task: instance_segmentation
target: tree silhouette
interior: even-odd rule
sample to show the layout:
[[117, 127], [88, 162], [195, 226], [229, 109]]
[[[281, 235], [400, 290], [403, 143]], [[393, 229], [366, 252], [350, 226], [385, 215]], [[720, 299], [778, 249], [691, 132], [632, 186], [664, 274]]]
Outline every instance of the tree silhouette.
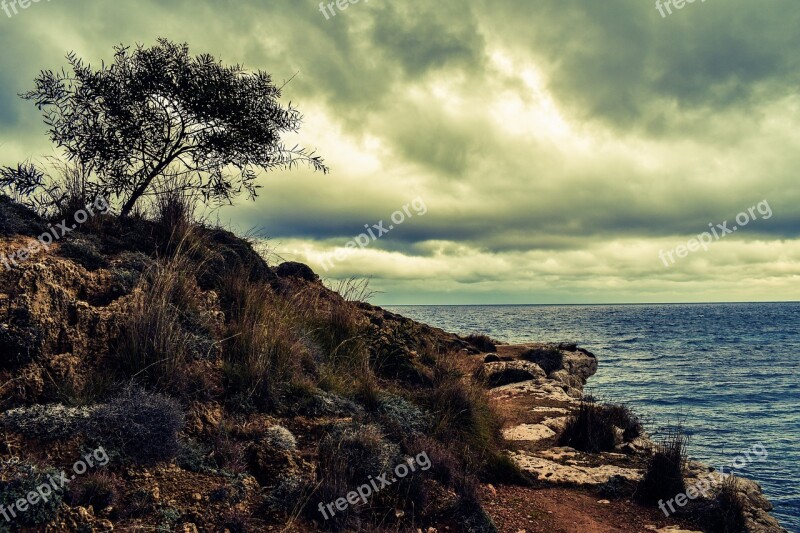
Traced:
[[[67, 57], [72, 71], [42, 71], [36, 79], [35, 89], [20, 96], [34, 102], [43, 113], [51, 140], [64, 151], [68, 161], [79, 165], [91, 176], [94, 193], [117, 197], [122, 202], [121, 215], [128, 215], [142, 197], [152, 192], [155, 183], [166, 176], [201, 192], [204, 201], [229, 202], [245, 190], [250, 198], [256, 197], [256, 170], [289, 169], [302, 162], [317, 170], [328, 171], [321, 158], [298, 146], [287, 148], [281, 141], [281, 134], [298, 131], [303, 116], [290, 104], [284, 108], [278, 101], [282, 91], [263, 70], [249, 74], [240, 65], [226, 66], [207, 53], [192, 57], [187, 46], [160, 39], [155, 46], [116, 47], [113, 63], [94, 69], [71, 52]], [[16, 168], [6, 167], [6, 176], [26, 184], [27, 165]]]

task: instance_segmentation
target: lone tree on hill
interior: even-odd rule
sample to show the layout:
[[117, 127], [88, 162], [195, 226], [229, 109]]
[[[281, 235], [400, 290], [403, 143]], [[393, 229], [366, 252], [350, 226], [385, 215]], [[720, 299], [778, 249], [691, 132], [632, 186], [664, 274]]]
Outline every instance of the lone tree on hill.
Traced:
[[[117, 197], [121, 203], [121, 215], [127, 216], [141, 198], [153, 192], [157, 180], [178, 177], [183, 186], [200, 192], [206, 202], [229, 202], [245, 190], [251, 200], [256, 196], [256, 170], [291, 169], [299, 163], [308, 164], [316, 170], [327, 171], [322, 159], [300, 147], [288, 148], [281, 143], [281, 133], [298, 131], [303, 116], [290, 104], [283, 108], [278, 101], [281, 91], [266, 72], [247, 73], [240, 65], [225, 66], [209, 54], [191, 56], [187, 47], [160, 38], [154, 47], [116, 47], [113, 63], [94, 69], [71, 52], [67, 57], [72, 71], [44, 71], [37, 77], [35, 89], [20, 96], [34, 102], [43, 113], [51, 140], [65, 152], [67, 161], [82, 168], [94, 193]], [[24, 190], [41, 184], [42, 178], [33, 165], [23, 164], [0, 170], [0, 185]]]

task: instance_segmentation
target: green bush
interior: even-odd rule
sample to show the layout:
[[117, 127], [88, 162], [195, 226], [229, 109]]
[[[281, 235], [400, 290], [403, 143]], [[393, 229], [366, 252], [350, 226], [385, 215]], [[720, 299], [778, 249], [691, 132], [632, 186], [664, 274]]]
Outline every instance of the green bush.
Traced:
[[[22, 463], [12, 459], [4, 462], [0, 462], [0, 506], [6, 509], [13, 505], [17, 516], [12, 519], [12, 526], [26, 526], [31, 527], [44, 525], [56, 518], [60, 504], [64, 495], [62, 487], [53, 488], [49, 480], [50, 475], [55, 479], [59, 479], [59, 472], [54, 469], [41, 468], [30, 464]], [[52, 492], [47, 501], [41, 500], [34, 505], [30, 505], [24, 513], [17, 510], [16, 504], [18, 500], [26, 498], [29, 493], [44, 485], [49, 486]], [[4, 531], [5, 519], [1, 519], [0, 524], [0, 531]]]

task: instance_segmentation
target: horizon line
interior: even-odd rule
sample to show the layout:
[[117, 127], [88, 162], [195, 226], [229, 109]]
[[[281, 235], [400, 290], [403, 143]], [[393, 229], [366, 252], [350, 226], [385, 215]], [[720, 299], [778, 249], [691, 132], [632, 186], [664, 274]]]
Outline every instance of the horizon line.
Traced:
[[599, 303], [491, 303], [487, 304], [473, 303], [467, 303], [461, 304], [457, 303], [443, 304], [430, 303], [424, 304], [373, 304], [377, 306], [383, 305], [388, 306], [400, 307], [407, 306], [498, 306], [610, 306], [614, 305], [623, 306], [650, 305], [712, 305], [735, 304], [781, 304], [800, 303], [800, 300], [788, 300], [784, 301], [720, 301], [698, 302], [631, 302]]

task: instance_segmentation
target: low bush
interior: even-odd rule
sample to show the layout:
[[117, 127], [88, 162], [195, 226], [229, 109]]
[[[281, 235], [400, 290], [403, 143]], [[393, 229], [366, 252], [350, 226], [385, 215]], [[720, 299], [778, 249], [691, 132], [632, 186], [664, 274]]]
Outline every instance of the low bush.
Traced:
[[285, 385], [299, 372], [300, 362], [298, 355], [302, 348], [298, 335], [295, 309], [283, 298], [273, 293], [268, 285], [250, 282], [236, 275], [227, 282], [225, 289], [225, 297], [230, 308], [224, 350], [224, 370], [228, 385], [227, 390], [236, 403], [245, 409], [249, 406], [265, 410], [273, 410], [278, 406], [280, 397], [285, 391]]
[[71, 483], [67, 497], [68, 502], [74, 506], [92, 507], [98, 512], [108, 507], [115, 507], [120, 503], [124, 490], [124, 482], [114, 474], [103, 472], [93, 472], [79, 478]]
[[739, 481], [734, 475], [725, 478], [719, 490], [712, 501], [709, 508], [702, 521], [708, 533], [738, 533], [746, 530], [745, 510], [746, 506], [745, 498], [739, 489]]
[[108, 262], [100, 251], [99, 243], [97, 238], [92, 236], [81, 236], [68, 239], [60, 244], [58, 250], [60, 256], [70, 259], [87, 269], [87, 270], [92, 271], [109, 266]]
[[438, 358], [433, 374], [433, 387], [425, 396], [426, 406], [433, 416], [432, 434], [436, 439], [447, 443], [461, 452], [468, 469], [479, 471], [488, 454], [497, 449], [500, 441], [501, 421], [490, 405], [486, 390], [470, 377], [466, 377], [453, 356], [449, 355]]
[[191, 358], [204, 356], [197, 340], [198, 332], [203, 332], [200, 304], [195, 276], [196, 268], [187, 255], [179, 255], [168, 260], [156, 262], [144, 274], [143, 290], [135, 296], [123, 322], [121, 333], [114, 346], [114, 361], [121, 378], [141, 380], [155, 387], [165, 389], [182, 384], [183, 372]]
[[535, 480], [533, 476], [521, 468], [507, 453], [501, 452], [495, 452], [488, 457], [481, 476], [483, 480], [498, 484], [506, 484], [524, 486], [531, 486]]
[[[318, 448], [318, 488], [312, 500], [326, 503], [337, 500], [371, 479], [384, 473], [390, 473], [392, 468], [402, 460], [398, 446], [386, 440], [378, 426], [353, 423], [335, 426], [321, 442]], [[360, 524], [360, 506], [351, 506], [344, 512], [338, 512], [326, 522], [326, 526], [337, 528], [349, 527], [358, 529]], [[396, 500], [395, 485], [372, 495], [369, 507], [372, 512], [378, 512], [381, 508], [394, 509], [404, 507]], [[309, 505], [306, 510], [310, 517], [319, 520], [319, 513], [314, 505]]]
[[562, 369], [564, 365], [564, 358], [563, 354], [557, 347], [549, 346], [549, 347], [529, 349], [521, 354], [519, 358], [538, 364], [546, 374]]
[[294, 436], [289, 430], [279, 425], [268, 427], [263, 438], [264, 442], [269, 446], [275, 449], [287, 452], [292, 452], [296, 450], [297, 446], [296, 438]]
[[641, 422], [629, 408], [619, 404], [599, 404], [589, 397], [585, 397], [581, 402], [577, 410], [569, 418], [565, 428], [559, 438], [559, 444], [563, 446], [569, 446], [584, 452], [595, 453], [610, 451], [614, 450], [618, 442], [617, 433], [617, 427], [623, 431], [622, 439], [628, 441], [639, 436], [643, 430]]
[[496, 347], [496, 341], [495, 341], [485, 334], [473, 333], [466, 337], [467, 342], [477, 349], [482, 352], [495, 352], [497, 348]]
[[17, 408], [7, 411], [0, 418], [7, 428], [24, 436], [42, 441], [49, 441], [65, 439], [72, 437], [82, 429], [84, 425], [93, 415], [94, 409], [86, 407], [75, 408], [57, 404], [51, 404]]
[[[56, 518], [64, 493], [61, 487], [53, 488], [49, 480], [50, 476], [57, 480], [59, 473], [54, 469], [42, 468], [13, 459], [8, 461], [0, 461], [0, 508], [7, 509], [13, 505], [17, 515], [13, 520], [16, 526], [25, 526], [29, 527], [42, 526]], [[20, 512], [16, 505], [18, 501], [26, 499], [29, 493], [36, 491], [37, 487], [47, 485], [52, 491], [47, 501], [41, 500], [35, 505], [30, 505], [25, 512]], [[4, 530], [4, 520], [0, 525], [0, 530]]]
[[655, 504], [660, 500], [665, 500], [685, 492], [684, 468], [687, 458], [687, 450], [688, 438], [679, 428], [668, 433], [657, 446], [649, 460], [645, 473], [636, 490], [636, 497], [640, 502], [648, 504]]
[[617, 443], [615, 427], [607, 417], [603, 407], [589, 400], [583, 399], [577, 410], [570, 416], [564, 429], [559, 438], [559, 445], [572, 447], [578, 450], [590, 453], [596, 453], [613, 450]]
[[605, 417], [615, 426], [623, 430], [623, 440], [627, 442], [631, 441], [640, 436], [643, 432], [643, 425], [641, 419], [628, 407], [622, 404], [606, 404], [602, 406]]
[[431, 414], [401, 396], [390, 394], [385, 394], [378, 401], [378, 412], [383, 423], [392, 433], [402, 437], [408, 437], [424, 431], [431, 425], [432, 421]]
[[463, 533], [497, 533], [498, 530], [492, 519], [483, 507], [478, 495], [477, 484], [468, 482], [460, 487], [459, 494], [455, 507], [455, 517], [461, 525]]
[[178, 402], [167, 396], [150, 392], [135, 386], [128, 386], [117, 396], [107, 403], [97, 407], [88, 423], [87, 432], [90, 437], [100, 443], [111, 453], [117, 452], [122, 459], [145, 465], [169, 460], [175, 457], [181, 448], [178, 435], [184, 425], [184, 413]]

